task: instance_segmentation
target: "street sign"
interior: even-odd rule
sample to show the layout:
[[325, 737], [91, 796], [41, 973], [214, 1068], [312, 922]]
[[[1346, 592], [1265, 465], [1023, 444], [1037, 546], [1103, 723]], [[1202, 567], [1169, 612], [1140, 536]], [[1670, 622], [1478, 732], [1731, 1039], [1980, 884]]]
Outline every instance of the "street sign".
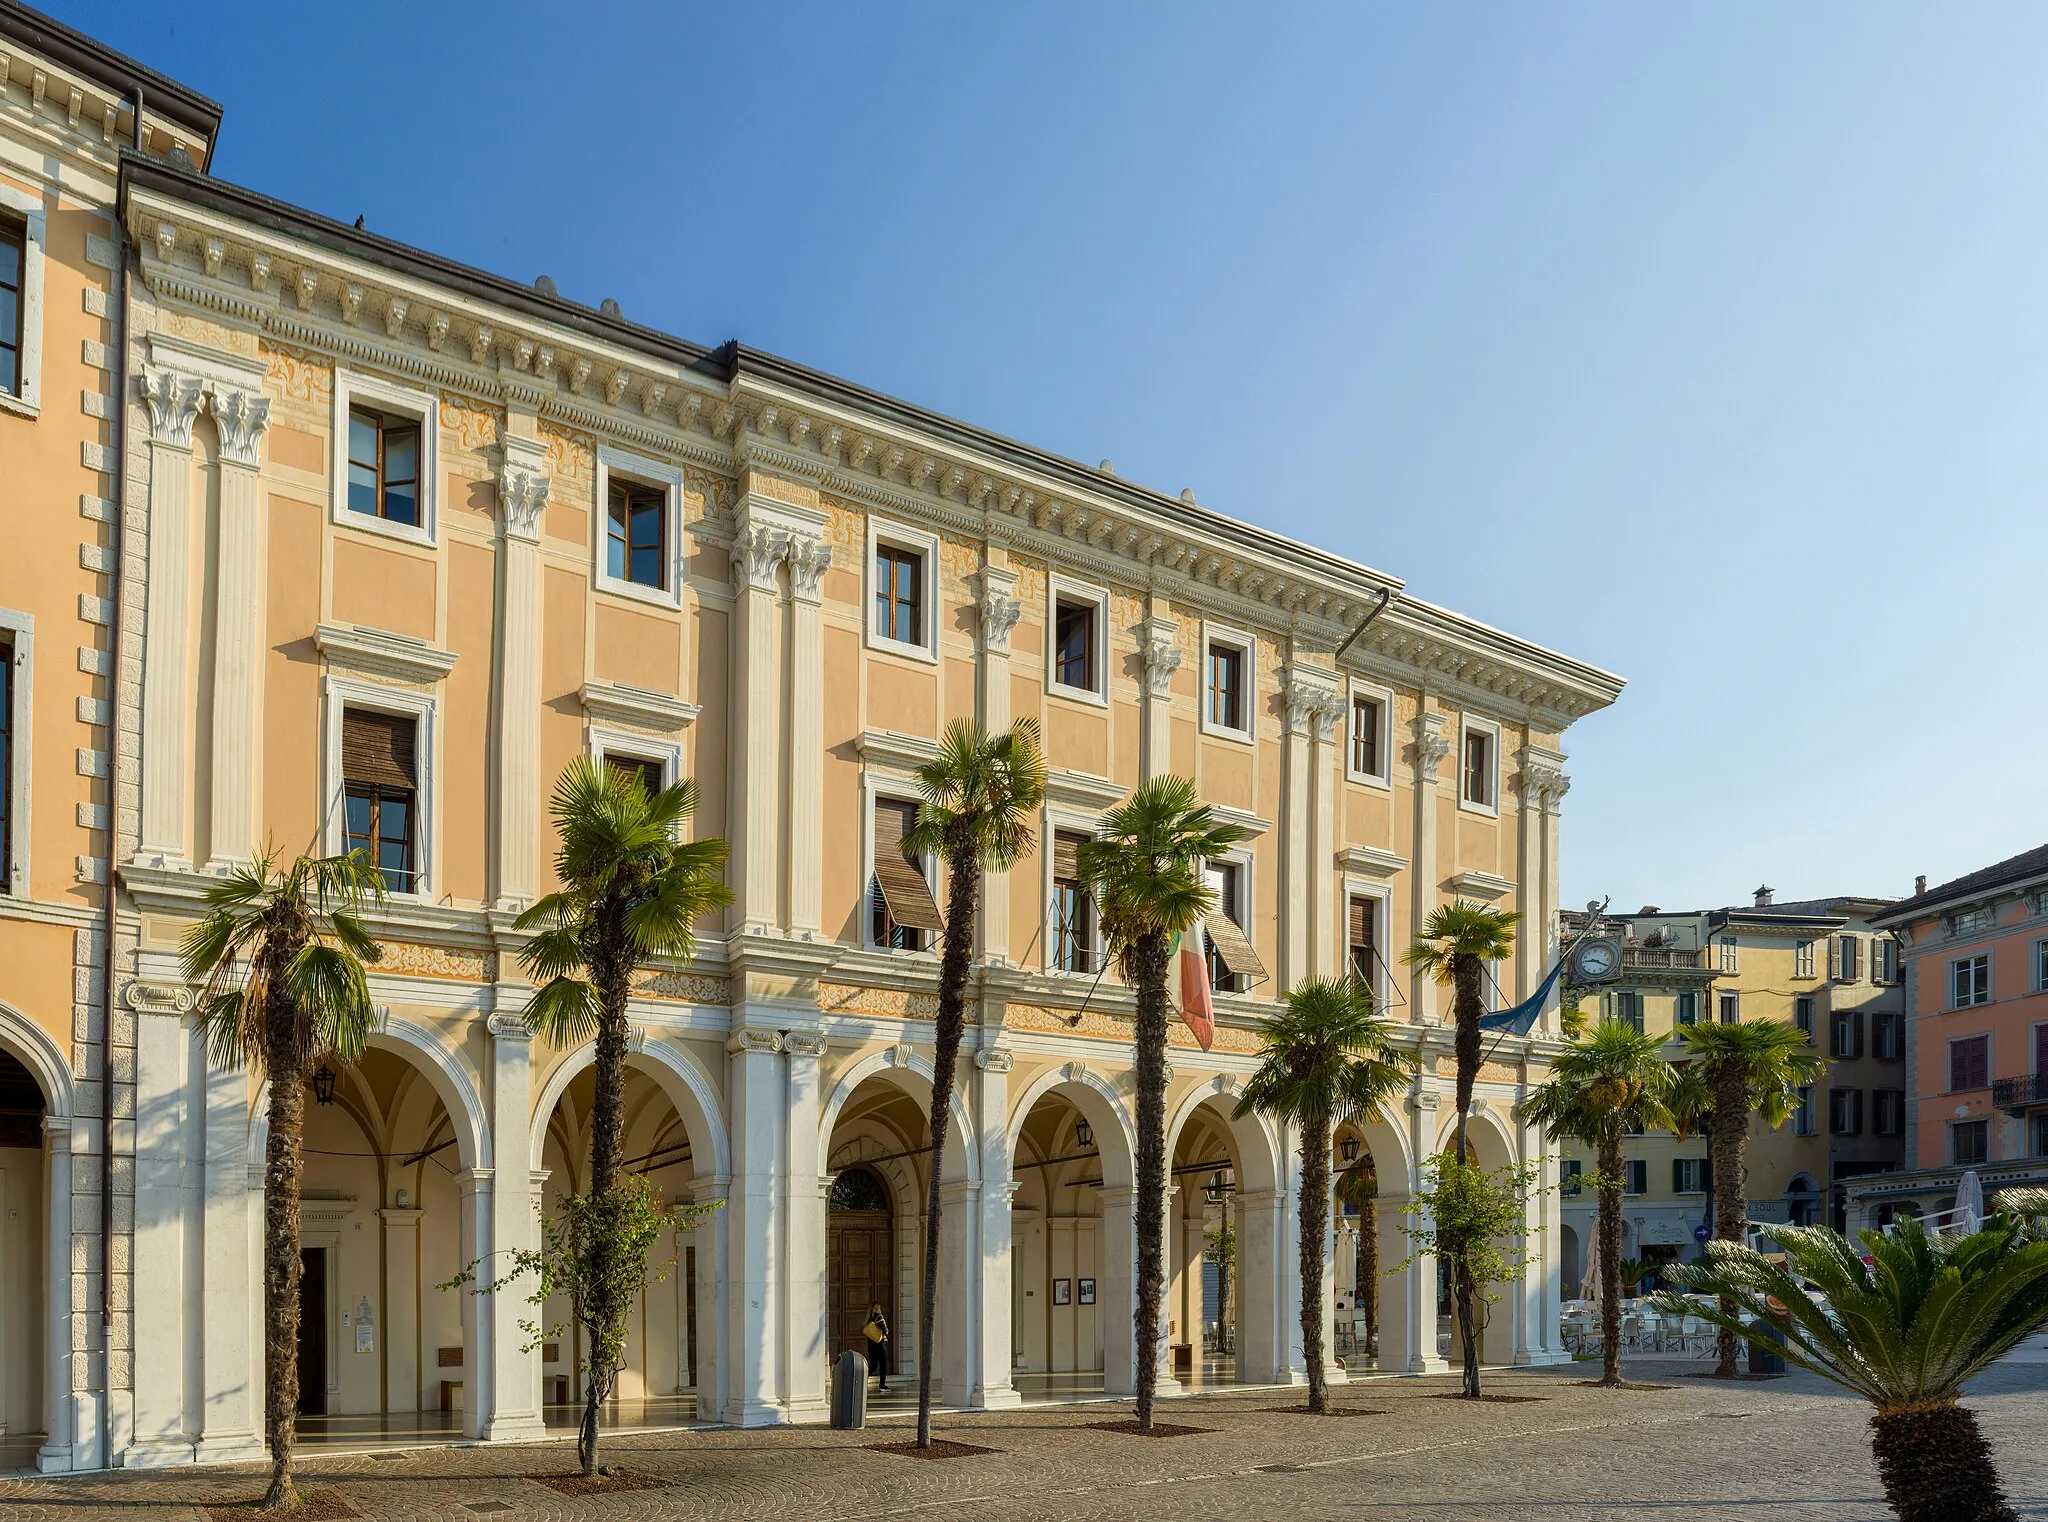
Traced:
[[1703, 1243], [1707, 1242], [1712, 1236], [1711, 1228], [1705, 1222], [1694, 1226], [1693, 1233], [1696, 1241]]

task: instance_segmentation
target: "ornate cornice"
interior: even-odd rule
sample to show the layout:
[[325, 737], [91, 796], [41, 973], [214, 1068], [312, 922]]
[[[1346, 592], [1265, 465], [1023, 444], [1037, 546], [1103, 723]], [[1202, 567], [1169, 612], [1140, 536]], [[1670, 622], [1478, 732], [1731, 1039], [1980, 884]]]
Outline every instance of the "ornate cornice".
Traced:
[[1390, 879], [1408, 866], [1408, 860], [1394, 852], [1370, 846], [1350, 846], [1336, 853], [1337, 866], [1345, 873], [1362, 878], [1381, 880]]
[[351, 625], [320, 624], [315, 631], [314, 644], [332, 666], [375, 677], [415, 684], [433, 684], [446, 676], [458, 659], [456, 652], [438, 649], [409, 636]]
[[1514, 892], [1515, 884], [1510, 880], [1493, 873], [1475, 870], [1469, 870], [1455, 874], [1446, 880], [1445, 885], [1460, 898], [1484, 902], [1491, 902], [1505, 897]]
[[894, 731], [865, 730], [855, 740], [856, 752], [865, 764], [898, 774], [909, 775], [938, 757], [939, 751], [936, 741]]
[[634, 728], [666, 734], [678, 733], [693, 723], [701, 711], [701, 706], [667, 694], [621, 684], [591, 681], [583, 684], [577, 694], [587, 716], [596, 722], [624, 724]]

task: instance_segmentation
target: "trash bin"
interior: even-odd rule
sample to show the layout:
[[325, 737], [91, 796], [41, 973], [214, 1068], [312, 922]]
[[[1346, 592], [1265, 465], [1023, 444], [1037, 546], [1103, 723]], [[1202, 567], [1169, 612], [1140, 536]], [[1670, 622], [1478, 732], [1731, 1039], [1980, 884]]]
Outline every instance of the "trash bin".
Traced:
[[857, 1429], [865, 1427], [867, 1384], [867, 1364], [860, 1354], [847, 1350], [839, 1356], [833, 1367], [831, 1406], [831, 1425], [835, 1428]]
[[1765, 1341], [1751, 1340], [1749, 1350], [1749, 1374], [1754, 1375], [1781, 1375], [1787, 1373], [1787, 1362], [1780, 1349], [1785, 1345], [1784, 1325], [1774, 1317], [1769, 1319], [1752, 1323], [1753, 1336], [1769, 1340]]

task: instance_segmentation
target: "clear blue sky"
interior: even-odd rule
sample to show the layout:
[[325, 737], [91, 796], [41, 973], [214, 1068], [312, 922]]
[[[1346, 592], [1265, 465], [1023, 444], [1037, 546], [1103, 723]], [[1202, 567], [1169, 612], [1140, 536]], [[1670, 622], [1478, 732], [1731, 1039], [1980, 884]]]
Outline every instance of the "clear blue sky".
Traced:
[[732, 337], [1175, 492], [1397, 573], [1415, 593], [1628, 676], [1621, 704], [1569, 733], [1565, 896], [1679, 907], [1740, 901], [1762, 880], [1786, 896], [1902, 892], [2048, 840], [2040, 666], [2048, 434], [2048, 6], [1032, 5], [1028, 6], [384, 4], [268, 7], [231, 18], [155, 5], [44, 0], [69, 21], [225, 102], [219, 175], [509, 276], [553, 275], [565, 293], [709, 344]]

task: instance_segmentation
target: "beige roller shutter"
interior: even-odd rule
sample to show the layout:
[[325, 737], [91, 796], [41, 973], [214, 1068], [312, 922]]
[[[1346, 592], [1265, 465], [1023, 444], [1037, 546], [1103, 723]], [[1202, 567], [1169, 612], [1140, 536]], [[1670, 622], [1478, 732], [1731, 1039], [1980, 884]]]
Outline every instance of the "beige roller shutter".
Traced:
[[416, 749], [416, 722], [413, 718], [368, 711], [344, 710], [342, 745], [343, 770], [346, 781], [409, 789], [417, 788]]

